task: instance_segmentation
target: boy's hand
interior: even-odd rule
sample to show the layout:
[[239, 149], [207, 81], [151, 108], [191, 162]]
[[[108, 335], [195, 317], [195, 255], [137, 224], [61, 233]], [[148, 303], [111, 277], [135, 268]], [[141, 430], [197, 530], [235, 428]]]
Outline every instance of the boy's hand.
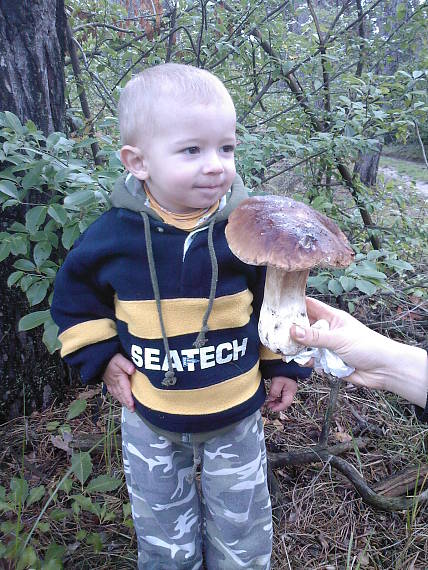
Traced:
[[287, 377], [278, 376], [272, 378], [269, 393], [266, 402], [267, 407], [274, 411], [282, 411], [289, 407], [293, 400], [297, 390], [297, 382]]
[[121, 354], [116, 354], [111, 359], [103, 375], [103, 380], [106, 385], [108, 392], [130, 411], [135, 412], [135, 405], [132, 397], [131, 384], [129, 376], [135, 371], [135, 367], [133, 363], [128, 360]]

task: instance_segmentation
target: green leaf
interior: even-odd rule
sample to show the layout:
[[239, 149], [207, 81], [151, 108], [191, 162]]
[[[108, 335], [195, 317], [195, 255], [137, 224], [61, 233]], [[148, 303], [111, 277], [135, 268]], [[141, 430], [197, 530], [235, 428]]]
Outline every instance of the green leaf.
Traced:
[[65, 226], [63, 233], [62, 238], [61, 240], [63, 245], [67, 250], [71, 248], [71, 247], [79, 236], [80, 236], [80, 233], [79, 228], [77, 223], [74, 224], [66, 227]]
[[30, 304], [30, 306], [34, 306], [40, 303], [46, 296], [49, 286], [49, 282], [46, 278], [38, 281], [29, 287], [26, 293], [27, 298]]
[[48, 432], [54, 431], [59, 427], [60, 423], [59, 421], [51, 421], [46, 424], [46, 428]]
[[59, 225], [63, 226], [66, 222], [68, 218], [67, 212], [64, 207], [58, 204], [53, 204], [49, 206], [48, 211], [48, 215], [54, 219]]
[[34, 271], [36, 268], [34, 264], [34, 263], [27, 259], [18, 259], [13, 265], [14, 268], [23, 271]]
[[64, 200], [64, 204], [65, 208], [70, 209], [74, 209], [86, 203], [88, 203], [94, 199], [94, 191], [87, 189], [79, 190], [72, 194], [67, 196]]
[[326, 293], [328, 292], [328, 288], [327, 284], [329, 280], [329, 276], [323, 275], [315, 275], [317, 276], [309, 277], [308, 280], [308, 287], [314, 288], [318, 290], [318, 291], [322, 293]]
[[103, 543], [101, 537], [99, 533], [90, 533], [87, 538], [87, 543], [93, 545], [94, 551], [94, 552], [98, 553], [102, 551], [103, 547]]
[[51, 320], [44, 322], [44, 328], [45, 326], [44, 333], [42, 339], [50, 354], [53, 354], [57, 350], [61, 349], [61, 344], [58, 338], [59, 327]]
[[26, 255], [27, 251], [28, 242], [28, 238], [27, 234], [23, 235], [22, 234], [12, 235], [11, 244], [11, 253], [16, 256], [21, 255]]
[[365, 293], [370, 296], [374, 294], [378, 287], [369, 281], [356, 279], [356, 285], [359, 290], [364, 293]]
[[13, 477], [10, 483], [10, 486], [15, 504], [23, 504], [28, 495], [29, 490], [27, 481], [23, 478], [17, 478]]
[[37, 311], [24, 316], [20, 320], [18, 324], [18, 329], [20, 332], [30, 330], [39, 326], [45, 322], [46, 320], [50, 318], [50, 313], [49, 309], [44, 311]]
[[0, 192], [10, 197], [15, 199], [20, 200], [20, 195], [18, 190], [16, 186], [17, 185], [12, 182], [7, 180], [4, 180], [0, 181]]
[[4, 114], [6, 119], [5, 124], [17, 133], [19, 134], [23, 134], [24, 130], [23, 126], [17, 116], [11, 112], [5, 110]]
[[337, 279], [330, 279], [328, 283], [328, 288], [331, 293], [337, 297], [343, 293], [343, 290], [341, 285]]
[[345, 292], [348, 292], [355, 288], [355, 279], [350, 277], [344, 276], [340, 276], [339, 280]]
[[86, 488], [86, 493], [104, 492], [108, 492], [116, 490], [120, 486], [122, 482], [118, 479], [114, 477], [107, 475], [101, 475], [91, 480]]
[[[51, 542], [48, 549], [46, 550], [45, 557], [45, 561], [49, 560], [50, 561], [58, 560], [62, 560], [64, 556], [65, 552], [65, 547], [60, 545], [55, 542]], [[55, 570], [53, 569], [57, 567], [49, 567], [49, 570]]]
[[45, 493], [45, 487], [42, 485], [31, 489], [31, 490], [26, 502], [26, 506], [28, 507], [34, 503], [40, 501], [38, 500], [42, 499]]
[[52, 246], [50, 242], [46, 241], [43, 241], [36, 244], [34, 248], [33, 255], [34, 260], [37, 267], [39, 267], [42, 263], [48, 259], [52, 251]]
[[30, 234], [34, 233], [45, 220], [47, 212], [47, 208], [44, 206], [36, 206], [29, 210], [25, 216], [26, 220], [26, 224], [25, 225]]
[[26, 175], [22, 178], [21, 184], [24, 190], [28, 190], [32, 188], [36, 188], [42, 185], [44, 181], [41, 175], [41, 172], [43, 165], [37, 165], [37, 166], [28, 171]]
[[68, 510], [56, 508], [49, 512], [49, 518], [50, 518], [55, 521], [60, 521], [65, 519], [70, 515], [70, 511]]
[[45, 533], [49, 531], [50, 529], [50, 523], [48, 522], [39, 522], [37, 526], [38, 531]]
[[62, 559], [54, 558], [44, 562], [42, 565], [41, 570], [61, 570], [63, 569], [63, 565], [61, 561]]
[[87, 480], [90, 475], [92, 471], [92, 463], [90, 455], [88, 452], [80, 452], [73, 455], [72, 460], [72, 470], [76, 476], [79, 481], [83, 484]]
[[414, 269], [412, 265], [409, 263], [403, 260], [395, 259], [388, 259], [386, 263], [390, 267], [395, 269], [399, 271], [409, 271]]
[[93, 503], [90, 498], [83, 495], [73, 495], [69, 498], [74, 499], [74, 500], [77, 505], [83, 510], [85, 510], [89, 512], [91, 512], [97, 515], [100, 513], [101, 508], [97, 503]]
[[39, 560], [35, 551], [32, 546], [27, 546], [22, 554], [21, 552], [18, 562], [16, 566], [16, 570], [23, 570], [26, 568], [34, 568], [36, 564]]
[[71, 479], [69, 478], [68, 478], [64, 480], [59, 488], [66, 493], [69, 494], [70, 490], [71, 491], [73, 483]]
[[86, 409], [87, 403], [86, 399], [82, 399], [80, 400], [74, 400], [69, 407], [68, 412], [66, 418], [67, 421], [75, 418], [78, 416]]
[[11, 246], [10, 242], [4, 242], [0, 243], [0, 262], [7, 258], [9, 255], [11, 251]]

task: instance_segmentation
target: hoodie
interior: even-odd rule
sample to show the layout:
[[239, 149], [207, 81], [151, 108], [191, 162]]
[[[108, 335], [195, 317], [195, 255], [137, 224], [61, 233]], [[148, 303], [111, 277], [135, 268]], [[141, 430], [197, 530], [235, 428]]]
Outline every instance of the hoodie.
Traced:
[[100, 379], [110, 359], [119, 352], [134, 363], [136, 370], [130, 380], [137, 413], [153, 426], [172, 432], [204, 432], [228, 426], [250, 415], [260, 408], [265, 398], [264, 378], [281, 375], [296, 379], [310, 375], [310, 369], [300, 367], [292, 362], [287, 364], [260, 344], [258, 333], [258, 317], [263, 296], [265, 268], [246, 265], [234, 256], [228, 246], [224, 232], [229, 214], [248, 195], [237, 175], [223, 207], [190, 233], [164, 223], [148, 205], [138, 180], [131, 178], [119, 180], [111, 196], [112, 208], [89, 227], [74, 245], [57, 275], [51, 313], [60, 330], [61, 354], [69, 364], [77, 368], [84, 383], [91, 383]]

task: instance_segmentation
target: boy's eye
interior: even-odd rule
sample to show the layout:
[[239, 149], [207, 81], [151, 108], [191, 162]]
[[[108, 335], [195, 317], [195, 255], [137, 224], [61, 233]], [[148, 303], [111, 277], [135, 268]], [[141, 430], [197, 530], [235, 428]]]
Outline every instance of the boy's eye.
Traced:
[[222, 151], [228, 153], [233, 153], [235, 149], [234, 145], [225, 145], [222, 147]]
[[184, 153], [186, 154], [195, 155], [193, 154], [198, 154], [200, 149], [196, 146], [191, 146], [193, 147], [189, 147], [185, 149], [184, 148]]

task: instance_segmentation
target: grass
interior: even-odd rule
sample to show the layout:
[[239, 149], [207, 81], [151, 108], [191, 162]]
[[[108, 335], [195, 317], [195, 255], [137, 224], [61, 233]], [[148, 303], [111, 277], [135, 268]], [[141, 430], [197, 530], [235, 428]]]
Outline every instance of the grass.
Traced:
[[423, 163], [423, 157], [420, 145], [419, 143], [412, 143], [408, 144], [393, 144], [384, 146], [382, 151], [383, 155], [386, 155], [392, 157], [399, 158], [410, 161], [419, 162]]
[[428, 184], [428, 168], [422, 163], [418, 163], [387, 156], [382, 156], [380, 162], [380, 167], [386, 167], [393, 168], [401, 176], [409, 178], [412, 181], [420, 181]]

